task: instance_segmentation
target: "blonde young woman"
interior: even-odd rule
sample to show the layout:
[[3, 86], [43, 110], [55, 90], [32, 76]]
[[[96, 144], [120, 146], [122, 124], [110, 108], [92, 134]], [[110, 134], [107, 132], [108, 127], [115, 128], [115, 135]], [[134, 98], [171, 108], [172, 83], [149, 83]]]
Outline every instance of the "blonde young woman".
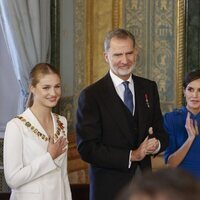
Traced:
[[12, 190], [10, 200], [71, 200], [71, 192], [68, 179], [67, 168], [67, 149], [68, 145], [67, 136], [67, 122], [65, 117], [52, 113], [52, 109], [57, 103], [61, 95], [61, 81], [58, 73], [50, 64], [44, 63], [40, 63], [33, 68], [30, 74], [30, 94], [28, 102], [28, 108], [23, 113], [9, 121], [6, 128], [4, 142], [4, 172], [7, 183]]

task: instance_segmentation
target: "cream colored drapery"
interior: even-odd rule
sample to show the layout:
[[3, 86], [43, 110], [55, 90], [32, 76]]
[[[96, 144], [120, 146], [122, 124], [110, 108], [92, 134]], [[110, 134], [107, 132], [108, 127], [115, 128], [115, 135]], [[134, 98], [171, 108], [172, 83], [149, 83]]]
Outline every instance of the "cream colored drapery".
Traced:
[[25, 0], [0, 0], [0, 23], [2, 27], [4, 35], [12, 60], [13, 69], [14, 71], [20, 86], [21, 92], [20, 102], [18, 108], [19, 113], [24, 110], [25, 102], [26, 98], [28, 94], [28, 78], [30, 71], [34, 65], [40, 62], [48, 62], [50, 59], [50, 0], [33, 0], [29, 1]]

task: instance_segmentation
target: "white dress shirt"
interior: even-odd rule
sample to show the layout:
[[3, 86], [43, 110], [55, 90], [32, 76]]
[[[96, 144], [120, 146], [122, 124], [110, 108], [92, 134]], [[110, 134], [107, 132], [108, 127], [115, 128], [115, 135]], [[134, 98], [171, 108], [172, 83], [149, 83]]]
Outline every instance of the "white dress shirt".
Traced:
[[[117, 93], [123, 102], [124, 102], [124, 94], [125, 88], [123, 84], [124, 80], [121, 79], [117, 76], [110, 70], [110, 75], [112, 80]], [[134, 115], [135, 109], [135, 99], [134, 84], [132, 77], [132, 76], [131, 74], [128, 80], [127, 81], [129, 82], [129, 86], [128, 84], [130, 90], [131, 90], [133, 97], [133, 110], [132, 114]]]

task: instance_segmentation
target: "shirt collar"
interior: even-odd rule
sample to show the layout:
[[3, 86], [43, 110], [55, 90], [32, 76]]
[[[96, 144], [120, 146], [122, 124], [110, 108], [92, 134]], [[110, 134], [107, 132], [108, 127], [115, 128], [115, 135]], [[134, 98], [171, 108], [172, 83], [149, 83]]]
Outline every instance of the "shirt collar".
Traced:
[[[115, 87], [117, 87], [125, 81], [121, 79], [110, 70], [109, 72], [112, 80]], [[132, 76], [131, 74], [127, 81], [132, 85], [133, 85], [133, 81]]]

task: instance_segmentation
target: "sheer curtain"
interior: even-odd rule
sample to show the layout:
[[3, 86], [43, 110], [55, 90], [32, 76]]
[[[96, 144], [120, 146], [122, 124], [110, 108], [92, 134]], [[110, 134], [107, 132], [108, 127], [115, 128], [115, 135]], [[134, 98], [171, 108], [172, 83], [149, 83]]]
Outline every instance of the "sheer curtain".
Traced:
[[[1, 92], [0, 109], [3, 105], [1, 104], [6, 101], [8, 97], [15, 99], [19, 102], [17, 108], [17, 114], [22, 112], [25, 107], [25, 103], [28, 93], [28, 78], [30, 71], [34, 65], [40, 62], [49, 62], [50, 58], [50, 0], [0, 0], [0, 23], [8, 51], [11, 58], [11, 69], [17, 81], [19, 88], [18, 86], [20, 92], [19, 97], [19, 101], [15, 95], [8, 88]], [[3, 127], [2, 123], [8, 118], [8, 114], [13, 117], [16, 115], [16, 111], [12, 110], [12, 105], [7, 105], [6, 108], [1, 110], [1, 116], [4, 116], [3, 121], [0, 117], [0, 123], [1, 127]], [[9, 77], [5, 76], [1, 76], [4, 80], [5, 78], [9, 85], [12, 84], [12, 81], [8, 81], [13, 78], [10, 73]], [[2, 68], [0, 68], [0, 74], [4, 73]], [[3, 94], [7, 92], [8, 94]]]
[[4, 35], [12, 60], [13, 69], [20, 86], [21, 91], [20, 96], [21, 94], [18, 110], [19, 113], [23, 111], [25, 103], [28, 93], [28, 78], [30, 71], [35, 64], [41, 62], [49, 62], [50, 58], [50, 0], [5, 0], [0, 2], [0, 21], [3, 31]]
[[0, 95], [1, 93], [0, 102], [0, 137], [1, 139], [4, 135], [5, 126], [7, 121], [11, 119], [13, 116], [17, 115], [17, 106], [19, 101], [19, 97], [20, 89], [18, 83], [17, 85], [17, 80], [14, 72], [12, 66], [12, 61], [9, 54], [7, 50], [6, 44], [4, 39], [2, 30], [0, 25], [0, 62], [1, 60], [0, 69]]

